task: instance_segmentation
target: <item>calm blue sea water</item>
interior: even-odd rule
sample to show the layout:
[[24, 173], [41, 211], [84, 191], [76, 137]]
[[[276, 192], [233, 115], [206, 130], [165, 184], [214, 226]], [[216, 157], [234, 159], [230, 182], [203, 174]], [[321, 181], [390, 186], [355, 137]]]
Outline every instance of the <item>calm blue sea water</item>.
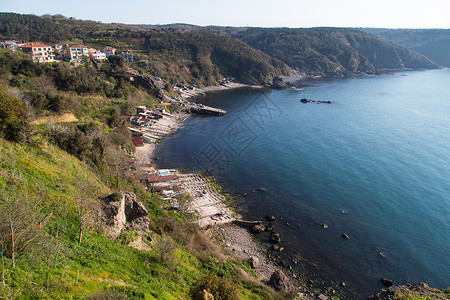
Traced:
[[[292, 267], [298, 271], [315, 273], [337, 284], [343, 280], [354, 297], [364, 297], [381, 288], [380, 277], [388, 277], [398, 284], [423, 281], [441, 289], [450, 285], [450, 70], [404, 72], [386, 76], [375, 76], [310, 82], [313, 86], [298, 90], [255, 92], [241, 91], [204, 98], [201, 102], [228, 110], [224, 117], [193, 117], [175, 136], [166, 139], [157, 151], [161, 167], [186, 168], [191, 171], [213, 168], [220, 183], [235, 195], [249, 194], [237, 199], [243, 214], [250, 219], [261, 219], [269, 212], [282, 219], [274, 222], [276, 230], [282, 233], [286, 258], [298, 257], [301, 263]], [[335, 101], [335, 105], [300, 103], [301, 98]], [[263, 186], [268, 192], [250, 192]], [[350, 240], [341, 239], [343, 231], [350, 236]], [[329, 224], [327, 229], [322, 228], [321, 223]]]

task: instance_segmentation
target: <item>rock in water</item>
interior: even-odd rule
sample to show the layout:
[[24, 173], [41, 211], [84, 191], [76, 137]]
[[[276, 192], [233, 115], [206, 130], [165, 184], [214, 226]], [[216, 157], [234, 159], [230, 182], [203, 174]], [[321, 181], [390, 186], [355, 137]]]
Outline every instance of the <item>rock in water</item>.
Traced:
[[275, 217], [272, 215], [267, 214], [265, 217], [267, 221], [271, 222], [275, 220]]
[[389, 279], [383, 278], [381, 278], [381, 281], [384, 286], [389, 287], [393, 286], [393, 281]]
[[345, 233], [342, 233], [342, 237], [347, 240], [351, 238]]
[[255, 226], [251, 227], [251, 232], [255, 234], [257, 234], [261, 233], [265, 231], [265, 226], [261, 224], [257, 224], [259, 225], [253, 225]]
[[281, 242], [281, 239], [279, 233], [273, 232], [271, 232], [270, 237], [270, 241], [273, 243], [277, 243]]
[[285, 274], [282, 271], [278, 270], [271, 275], [269, 282], [269, 285], [278, 291], [285, 290], [287, 289], [287, 278]]

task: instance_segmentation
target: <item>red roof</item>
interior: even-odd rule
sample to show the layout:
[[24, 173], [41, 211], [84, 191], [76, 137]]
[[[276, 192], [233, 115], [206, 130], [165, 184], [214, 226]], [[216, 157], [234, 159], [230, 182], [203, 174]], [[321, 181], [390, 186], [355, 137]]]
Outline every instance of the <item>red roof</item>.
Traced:
[[27, 48], [38, 47], [51, 47], [49, 46], [41, 43], [29, 42], [31, 43], [26, 43], [23, 47]]
[[136, 159], [134, 158], [130, 158], [128, 159], [124, 159], [125, 162], [136, 162]]
[[167, 176], [159, 176], [148, 178], [148, 182], [151, 183], [156, 182], [160, 182], [174, 180], [178, 179], [178, 176], [176, 175], [169, 175]]
[[135, 146], [138, 147], [144, 146], [144, 144], [139, 136], [136, 135], [132, 137], [132, 140]]
[[152, 167], [152, 164], [150, 163], [148, 163], [143, 166], [147, 167]]

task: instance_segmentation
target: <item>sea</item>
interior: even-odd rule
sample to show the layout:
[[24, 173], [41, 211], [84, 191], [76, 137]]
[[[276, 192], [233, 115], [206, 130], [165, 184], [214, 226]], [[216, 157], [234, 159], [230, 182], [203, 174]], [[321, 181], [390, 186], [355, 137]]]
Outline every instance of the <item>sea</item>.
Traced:
[[[435, 70], [407, 71], [387, 75], [329, 79], [305, 79], [300, 82], [303, 87], [281, 90], [259, 89], [244, 89], [200, 97], [194, 101], [227, 110], [226, 116], [216, 117], [190, 117], [174, 136], [166, 138], [156, 151], [159, 166], [166, 168], [181, 168], [191, 172], [210, 170], [227, 192], [234, 196], [238, 210], [247, 220], [263, 220], [268, 213], [275, 216], [274, 227], [281, 235], [283, 252], [275, 253], [270, 250], [269, 235], [263, 233], [257, 237], [274, 257], [280, 254], [279, 262], [318, 289], [330, 286], [352, 299], [363, 299], [382, 288], [381, 278], [387, 278], [398, 284], [425, 282], [436, 289], [450, 286], [450, 69]], [[302, 98], [333, 103], [301, 103]], [[344, 239], [343, 232], [350, 238]]]

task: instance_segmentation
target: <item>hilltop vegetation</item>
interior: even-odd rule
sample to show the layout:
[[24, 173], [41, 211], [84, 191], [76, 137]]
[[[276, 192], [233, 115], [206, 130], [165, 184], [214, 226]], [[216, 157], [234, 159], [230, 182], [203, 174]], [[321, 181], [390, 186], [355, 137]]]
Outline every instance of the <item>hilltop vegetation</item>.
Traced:
[[381, 38], [357, 30], [340, 28], [249, 28], [238, 30], [231, 28], [207, 27], [208, 31], [225, 34], [238, 38], [254, 48], [285, 62], [291, 67], [300, 71], [313, 74], [342, 75], [348, 75], [358, 73], [374, 73], [380, 71], [407, 68], [417, 69], [424, 68], [436, 68], [435, 64], [425, 57]]
[[[51, 16], [43, 17], [5, 13], [0, 13], [0, 39], [34, 40], [49, 43], [65, 43], [78, 41], [92, 47], [102, 48], [109, 45], [122, 50], [132, 50], [137, 56], [137, 60], [133, 65], [151, 74], [165, 79], [172, 83], [185, 83], [201, 85], [209, 85], [216, 84], [218, 79], [225, 77], [234, 77], [239, 81], [245, 83], [270, 83], [274, 77], [291, 74], [293, 69], [306, 74], [338, 76], [366, 73], [370, 74], [390, 70], [409, 68], [414, 69], [422, 69], [437, 68], [436, 64], [426, 57], [382, 38], [360, 30], [340, 28], [247, 28], [210, 26], [204, 27], [185, 24], [161, 25], [141, 25], [105, 24], [98, 22], [67, 19], [61, 16]], [[420, 48], [431, 46], [422, 44], [416, 48]], [[444, 43], [441, 38], [438, 43]]]
[[438, 65], [446, 67], [450, 67], [450, 29], [392, 29], [364, 28], [360, 30], [373, 34], [374, 34], [397, 44], [401, 45], [426, 56]]
[[423, 69], [436, 68], [437, 65], [422, 55], [384, 39], [356, 29], [338, 28], [255, 28], [210, 26], [204, 27], [182, 24], [173, 24], [171, 25], [142, 25], [138, 27], [152, 30], [160, 28], [167, 30], [176, 30], [185, 32], [196, 31], [205, 31], [237, 38], [250, 46], [284, 62], [292, 68], [308, 74], [338, 76], [365, 73], [374, 73], [386, 70], [391, 70], [407, 68], [416, 69]]
[[293, 72], [287, 65], [252, 48], [237, 39], [205, 32], [195, 32], [187, 33], [159, 30], [142, 30], [129, 25], [113, 24], [105, 24], [97, 22], [73, 20], [59, 17], [43, 17], [5, 13], [0, 13], [0, 38], [27, 41], [38, 41], [46, 43], [68, 43], [79, 42], [95, 48], [101, 49], [106, 46], [113, 46], [121, 51], [132, 50], [136, 55], [134, 66], [153, 75], [166, 79], [171, 83], [185, 83], [201, 85], [212, 85], [224, 77], [234, 77], [241, 82], [250, 83], [269, 83], [274, 76], [286, 75]]

